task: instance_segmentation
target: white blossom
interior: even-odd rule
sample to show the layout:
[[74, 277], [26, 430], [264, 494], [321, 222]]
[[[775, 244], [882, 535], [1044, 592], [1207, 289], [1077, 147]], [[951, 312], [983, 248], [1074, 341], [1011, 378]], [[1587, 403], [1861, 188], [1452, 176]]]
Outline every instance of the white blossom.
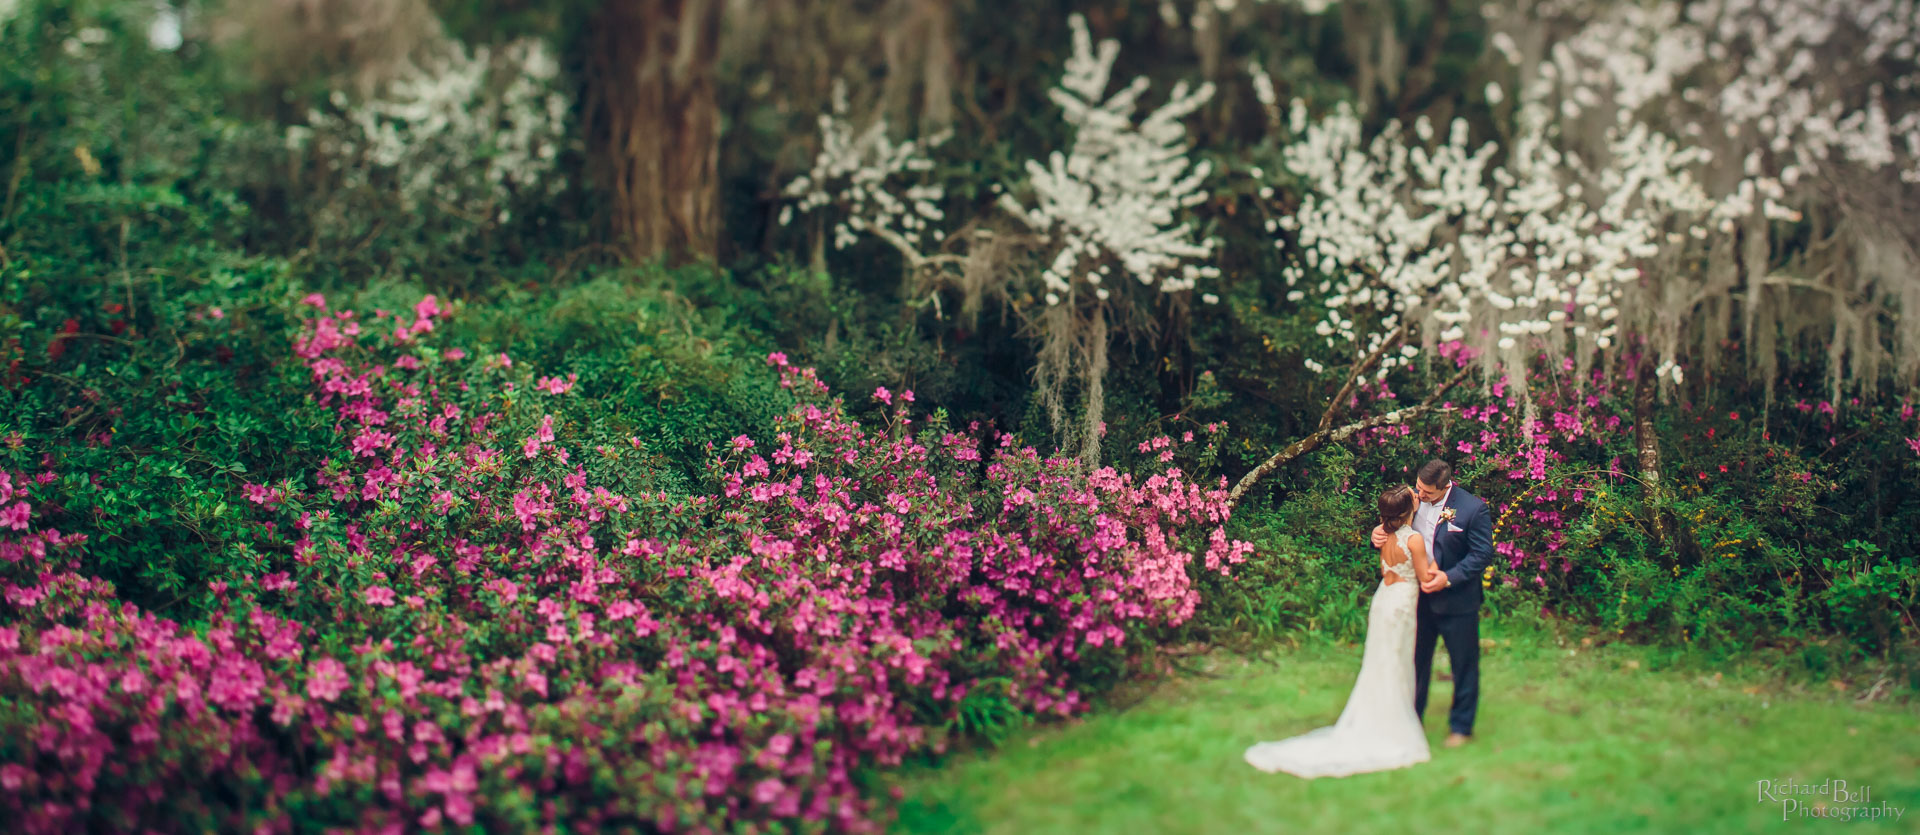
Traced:
[[[1409, 319], [1425, 326], [1426, 343], [1465, 338], [1495, 352], [1489, 358], [1515, 360], [1554, 333], [1591, 347], [1611, 338], [1621, 296], [1640, 276], [1635, 262], [1656, 251], [1673, 217], [1706, 211], [1711, 204], [1685, 171], [1698, 154], [1638, 124], [1611, 130], [1606, 165], [1594, 169], [1556, 149], [1543, 102], [1522, 103], [1518, 129], [1499, 167], [1494, 142], [1472, 143], [1465, 119], [1455, 119], [1441, 142], [1431, 124], [1408, 133], [1396, 120], [1371, 139], [1363, 139], [1360, 117], [1345, 103], [1304, 130], [1282, 151], [1287, 167], [1307, 189], [1296, 213], [1280, 220], [1280, 226], [1297, 234], [1298, 258], [1285, 269], [1290, 285], [1319, 276], [1318, 291], [1328, 311], [1315, 332], [1355, 359], [1369, 354]], [[1380, 372], [1411, 361], [1417, 352], [1406, 350], [1383, 357]]]
[[315, 139], [324, 141], [329, 155], [353, 184], [366, 185], [375, 169], [393, 172], [405, 207], [433, 200], [467, 214], [505, 219], [507, 198], [516, 191], [543, 191], [559, 186], [554, 164], [565, 133], [569, 101], [555, 86], [560, 67], [539, 39], [522, 39], [495, 51], [483, 45], [470, 51], [458, 42], [443, 36], [428, 58], [412, 66], [374, 97], [355, 102], [338, 90], [329, 96], [334, 110], [311, 110], [307, 125], [288, 128], [288, 145], [302, 146]]
[[1134, 114], [1149, 82], [1139, 77], [1109, 97], [1106, 93], [1119, 43], [1105, 39], [1095, 48], [1083, 16], [1070, 17], [1074, 40], [1062, 82], [1049, 94], [1076, 133], [1069, 148], [1026, 163], [1025, 201], [1003, 192], [998, 204], [1034, 232], [1051, 239], [1053, 255], [1039, 277], [1051, 303], [1059, 303], [1080, 283], [1096, 283], [1111, 263], [1141, 283], [1170, 293], [1192, 289], [1201, 280], [1218, 276], [1218, 270], [1203, 262], [1212, 255], [1216, 241], [1199, 237], [1183, 211], [1207, 198], [1202, 187], [1211, 165], [1189, 159], [1182, 119], [1209, 100], [1215, 90], [1210, 83], [1191, 90], [1185, 83], [1176, 84], [1167, 102], [1136, 123]]
[[924, 153], [947, 139], [945, 132], [921, 142], [890, 140], [886, 121], [880, 118], [864, 131], [856, 132], [848, 116], [847, 92], [844, 83], [836, 80], [832, 95], [832, 111], [819, 117], [821, 144], [811, 169], [788, 184], [782, 194], [797, 201], [783, 208], [778, 221], [786, 226], [797, 214], [833, 206], [839, 218], [833, 229], [835, 248], [845, 248], [858, 239], [858, 233], [892, 234], [916, 249], [941, 235], [934, 225], [944, 219], [939, 205], [946, 195], [940, 185], [922, 181], [934, 164]]
[[1695, 181], [1706, 184], [1712, 203], [1700, 222], [1676, 230], [1649, 288], [1631, 308], [1660, 361], [1673, 361], [1685, 341], [1694, 341], [1709, 366], [1719, 353], [1715, 335], [1745, 333], [1749, 360], [1772, 376], [1781, 339], [1832, 342], [1826, 362], [1835, 399], [1843, 375], [1872, 386], [1889, 359], [1909, 382], [1920, 378], [1920, 320], [1876, 313], [1888, 298], [1910, 315], [1920, 304], [1920, 237], [1905, 218], [1920, 192], [1920, 107], [1916, 107], [1916, 52], [1920, 50], [1920, 3], [1915, 0], [1726, 0], [1609, 2], [1546, 0], [1513, 4], [1494, 43], [1564, 31], [1539, 56], [1501, 50], [1520, 69], [1521, 96], [1563, 101], [1561, 144], [1569, 150], [1592, 150], [1591, 125], [1637, 122], [1660, 126], [1702, 148], [1689, 167]]

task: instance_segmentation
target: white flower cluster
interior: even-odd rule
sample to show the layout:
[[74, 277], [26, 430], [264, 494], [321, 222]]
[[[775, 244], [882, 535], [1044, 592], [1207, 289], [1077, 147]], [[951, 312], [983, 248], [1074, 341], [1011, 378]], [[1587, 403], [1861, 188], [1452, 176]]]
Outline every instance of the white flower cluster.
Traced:
[[1104, 301], [1111, 291], [1103, 284], [1117, 269], [1143, 283], [1169, 293], [1192, 289], [1203, 278], [1217, 277], [1218, 270], [1202, 262], [1214, 252], [1215, 240], [1199, 238], [1191, 223], [1181, 219], [1182, 210], [1207, 199], [1201, 186], [1212, 168], [1189, 158], [1182, 119], [1209, 100], [1215, 91], [1210, 83], [1191, 90], [1184, 83], [1174, 86], [1169, 101], [1135, 124], [1134, 113], [1149, 81], [1141, 76], [1109, 98], [1105, 93], [1119, 45], [1110, 39], [1100, 43], [1096, 52], [1083, 16], [1071, 16], [1074, 49], [1061, 84], [1049, 94], [1077, 133], [1069, 150], [1051, 154], [1046, 163], [1028, 160], [1030, 204], [1003, 193], [999, 204], [1035, 232], [1049, 237], [1057, 249], [1042, 276], [1047, 303], [1060, 304], [1083, 281]]
[[1895, 96], [1910, 102], [1920, 87], [1912, 68], [1920, 48], [1920, 3], [1915, 0], [1706, 0], [1685, 5], [1663, 1], [1572, 5], [1567, 11], [1595, 17], [1572, 36], [1556, 44], [1540, 75], [1563, 89], [1562, 116], [1572, 119], [1590, 110], [1626, 115], [1652, 106], [1690, 141], [1728, 150], [1742, 171], [1714, 213], [1721, 231], [1731, 231], [1734, 220], [1758, 208], [1768, 219], [1794, 221], [1801, 217], [1788, 195], [1798, 182], [1842, 161], [1876, 172], [1891, 168], [1904, 183], [1920, 183], [1920, 108], [1891, 114], [1887, 90], [1871, 78], [1888, 77]]
[[[1406, 324], [1424, 323], [1426, 342], [1466, 340], [1490, 351], [1489, 358], [1520, 359], [1526, 337], [1571, 336], [1582, 346], [1605, 348], [1617, 337], [1620, 294], [1640, 277], [1635, 261], [1653, 255], [1678, 218], [1706, 211], [1710, 204], [1685, 170], [1700, 154], [1636, 124], [1611, 132], [1607, 163], [1594, 169], [1556, 150], [1543, 103], [1522, 106], [1518, 131], [1500, 167], [1493, 166], [1496, 144], [1471, 145], [1465, 120], [1455, 119], [1443, 143], [1423, 116], [1408, 136], [1397, 120], [1364, 144], [1360, 119], [1347, 104], [1309, 125], [1304, 105], [1296, 99], [1289, 115], [1296, 141], [1282, 149], [1286, 166], [1304, 182], [1306, 192], [1297, 214], [1274, 220], [1270, 231], [1295, 231], [1301, 257], [1284, 272], [1290, 287], [1318, 276], [1314, 291], [1329, 311], [1316, 330], [1330, 345], [1353, 344], [1356, 357], [1368, 355]], [[1407, 344], [1380, 362], [1379, 376], [1419, 355]], [[1308, 292], [1294, 288], [1288, 298], [1299, 302]]]
[[[1779, 367], [1776, 351], [1790, 340], [1828, 341], [1828, 370], [1835, 400], [1843, 377], [1871, 386], [1890, 359], [1909, 380], [1920, 376], [1920, 327], [1877, 314], [1882, 299], [1895, 298], [1906, 313], [1920, 303], [1920, 249], [1904, 208], [1920, 195], [1920, 0], [1634, 0], [1541, 0], [1516, 5], [1496, 23], [1495, 47], [1519, 68], [1523, 85], [1539, 84], [1529, 95], [1555, 98], [1567, 153], [1594, 152], [1590, 126], [1646, 121], [1707, 150], [1692, 170], [1713, 200], [1699, 245], [1674, 247], [1631, 314], [1664, 369], [1690, 341], [1709, 368], [1717, 361], [1715, 341], [1739, 328], [1750, 348], [1746, 360], [1772, 379]], [[1819, 220], [1802, 224], [1803, 212]]]
[[554, 86], [560, 69], [541, 40], [517, 40], [496, 53], [483, 45], [470, 52], [459, 42], [444, 38], [429, 58], [388, 85], [379, 96], [356, 102], [337, 90], [329, 99], [338, 112], [310, 111], [308, 126], [289, 129], [290, 145], [322, 138], [353, 183], [366, 184], [373, 170], [392, 171], [405, 206], [432, 199], [467, 213], [506, 221], [505, 198], [515, 190], [540, 190], [559, 185], [553, 174], [560, 144], [565, 136], [569, 100]]
[[[1195, 12], [1189, 16], [1183, 16], [1181, 8], [1172, 0], [1160, 0], [1158, 12], [1163, 22], [1170, 27], [1179, 27], [1185, 23], [1196, 29], [1203, 29], [1207, 24], [1207, 18], [1200, 7], [1210, 6], [1212, 11], [1220, 15], [1230, 15], [1240, 8], [1240, 0], [1194, 0]], [[1293, 5], [1309, 15], [1319, 15], [1332, 7], [1336, 0], [1253, 0], [1254, 4], [1278, 2]]]
[[945, 131], [922, 142], [890, 140], [884, 118], [858, 134], [849, 120], [846, 85], [836, 80], [832, 93], [832, 112], [818, 117], [822, 143], [810, 171], [788, 184], [782, 194], [797, 201], [782, 208], [778, 221], [785, 226], [797, 215], [833, 205], [841, 218], [833, 228], [835, 249], [848, 247], [864, 232], [896, 235], [917, 251], [929, 237], [937, 239], [938, 231], [931, 225], [944, 219], [939, 204], [945, 195], [941, 185], [915, 181], [934, 164], [923, 152], [944, 142], [950, 135]]

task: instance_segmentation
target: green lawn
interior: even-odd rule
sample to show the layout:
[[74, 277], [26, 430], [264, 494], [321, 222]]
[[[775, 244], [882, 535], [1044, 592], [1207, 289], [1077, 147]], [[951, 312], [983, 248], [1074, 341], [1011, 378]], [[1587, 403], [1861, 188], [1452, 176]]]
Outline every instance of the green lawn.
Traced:
[[[1920, 712], [1911, 701], [1856, 704], [1857, 689], [1787, 681], [1765, 670], [1737, 668], [1720, 674], [1660, 665], [1658, 651], [1629, 645], [1559, 647], [1552, 638], [1488, 629], [1482, 635], [1496, 642], [1483, 656], [1483, 692], [1476, 741], [1458, 750], [1441, 747], [1451, 684], [1437, 680], [1426, 723], [1435, 758], [1412, 769], [1315, 781], [1258, 772], [1240, 759], [1245, 746], [1331, 723], [1341, 709], [1359, 662], [1358, 646], [1279, 649], [1263, 660], [1219, 652], [1205, 659], [1206, 674], [1168, 680], [1127, 709], [1106, 708], [1077, 723], [1032, 728], [1012, 736], [997, 750], [958, 753], [936, 767], [910, 767], [891, 777], [906, 790], [896, 831], [910, 833], [1131, 833], [1422, 832], [1455, 828], [1476, 833], [1792, 831], [1802, 827], [1867, 827], [1869, 831], [1920, 832]], [[1830, 778], [1871, 789], [1871, 805], [1906, 808], [1902, 820], [1783, 818], [1782, 803], [1758, 801], [1759, 779], [1812, 783]]]

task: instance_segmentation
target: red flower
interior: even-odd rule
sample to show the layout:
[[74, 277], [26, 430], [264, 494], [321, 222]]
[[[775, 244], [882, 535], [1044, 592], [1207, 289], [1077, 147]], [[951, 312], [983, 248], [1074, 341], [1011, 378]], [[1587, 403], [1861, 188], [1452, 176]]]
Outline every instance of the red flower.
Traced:
[[65, 339], [77, 333], [79, 329], [79, 324], [76, 318], [67, 318], [60, 330], [49, 344], [48, 349], [49, 358], [56, 360], [63, 355], [65, 348]]

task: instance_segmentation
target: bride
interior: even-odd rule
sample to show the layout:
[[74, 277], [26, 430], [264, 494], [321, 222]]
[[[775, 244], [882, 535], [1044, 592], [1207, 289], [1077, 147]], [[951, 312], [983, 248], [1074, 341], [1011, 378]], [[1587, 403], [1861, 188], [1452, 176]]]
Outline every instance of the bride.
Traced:
[[1429, 760], [1430, 752], [1424, 729], [1414, 709], [1413, 655], [1419, 582], [1435, 570], [1425, 541], [1410, 525], [1417, 505], [1412, 490], [1401, 484], [1385, 491], [1377, 501], [1382, 528], [1395, 533], [1380, 550], [1383, 578], [1371, 602], [1362, 664], [1348, 702], [1335, 724], [1280, 741], [1258, 743], [1245, 751], [1246, 762], [1266, 772], [1284, 771], [1304, 778], [1331, 777], [1401, 768]]

